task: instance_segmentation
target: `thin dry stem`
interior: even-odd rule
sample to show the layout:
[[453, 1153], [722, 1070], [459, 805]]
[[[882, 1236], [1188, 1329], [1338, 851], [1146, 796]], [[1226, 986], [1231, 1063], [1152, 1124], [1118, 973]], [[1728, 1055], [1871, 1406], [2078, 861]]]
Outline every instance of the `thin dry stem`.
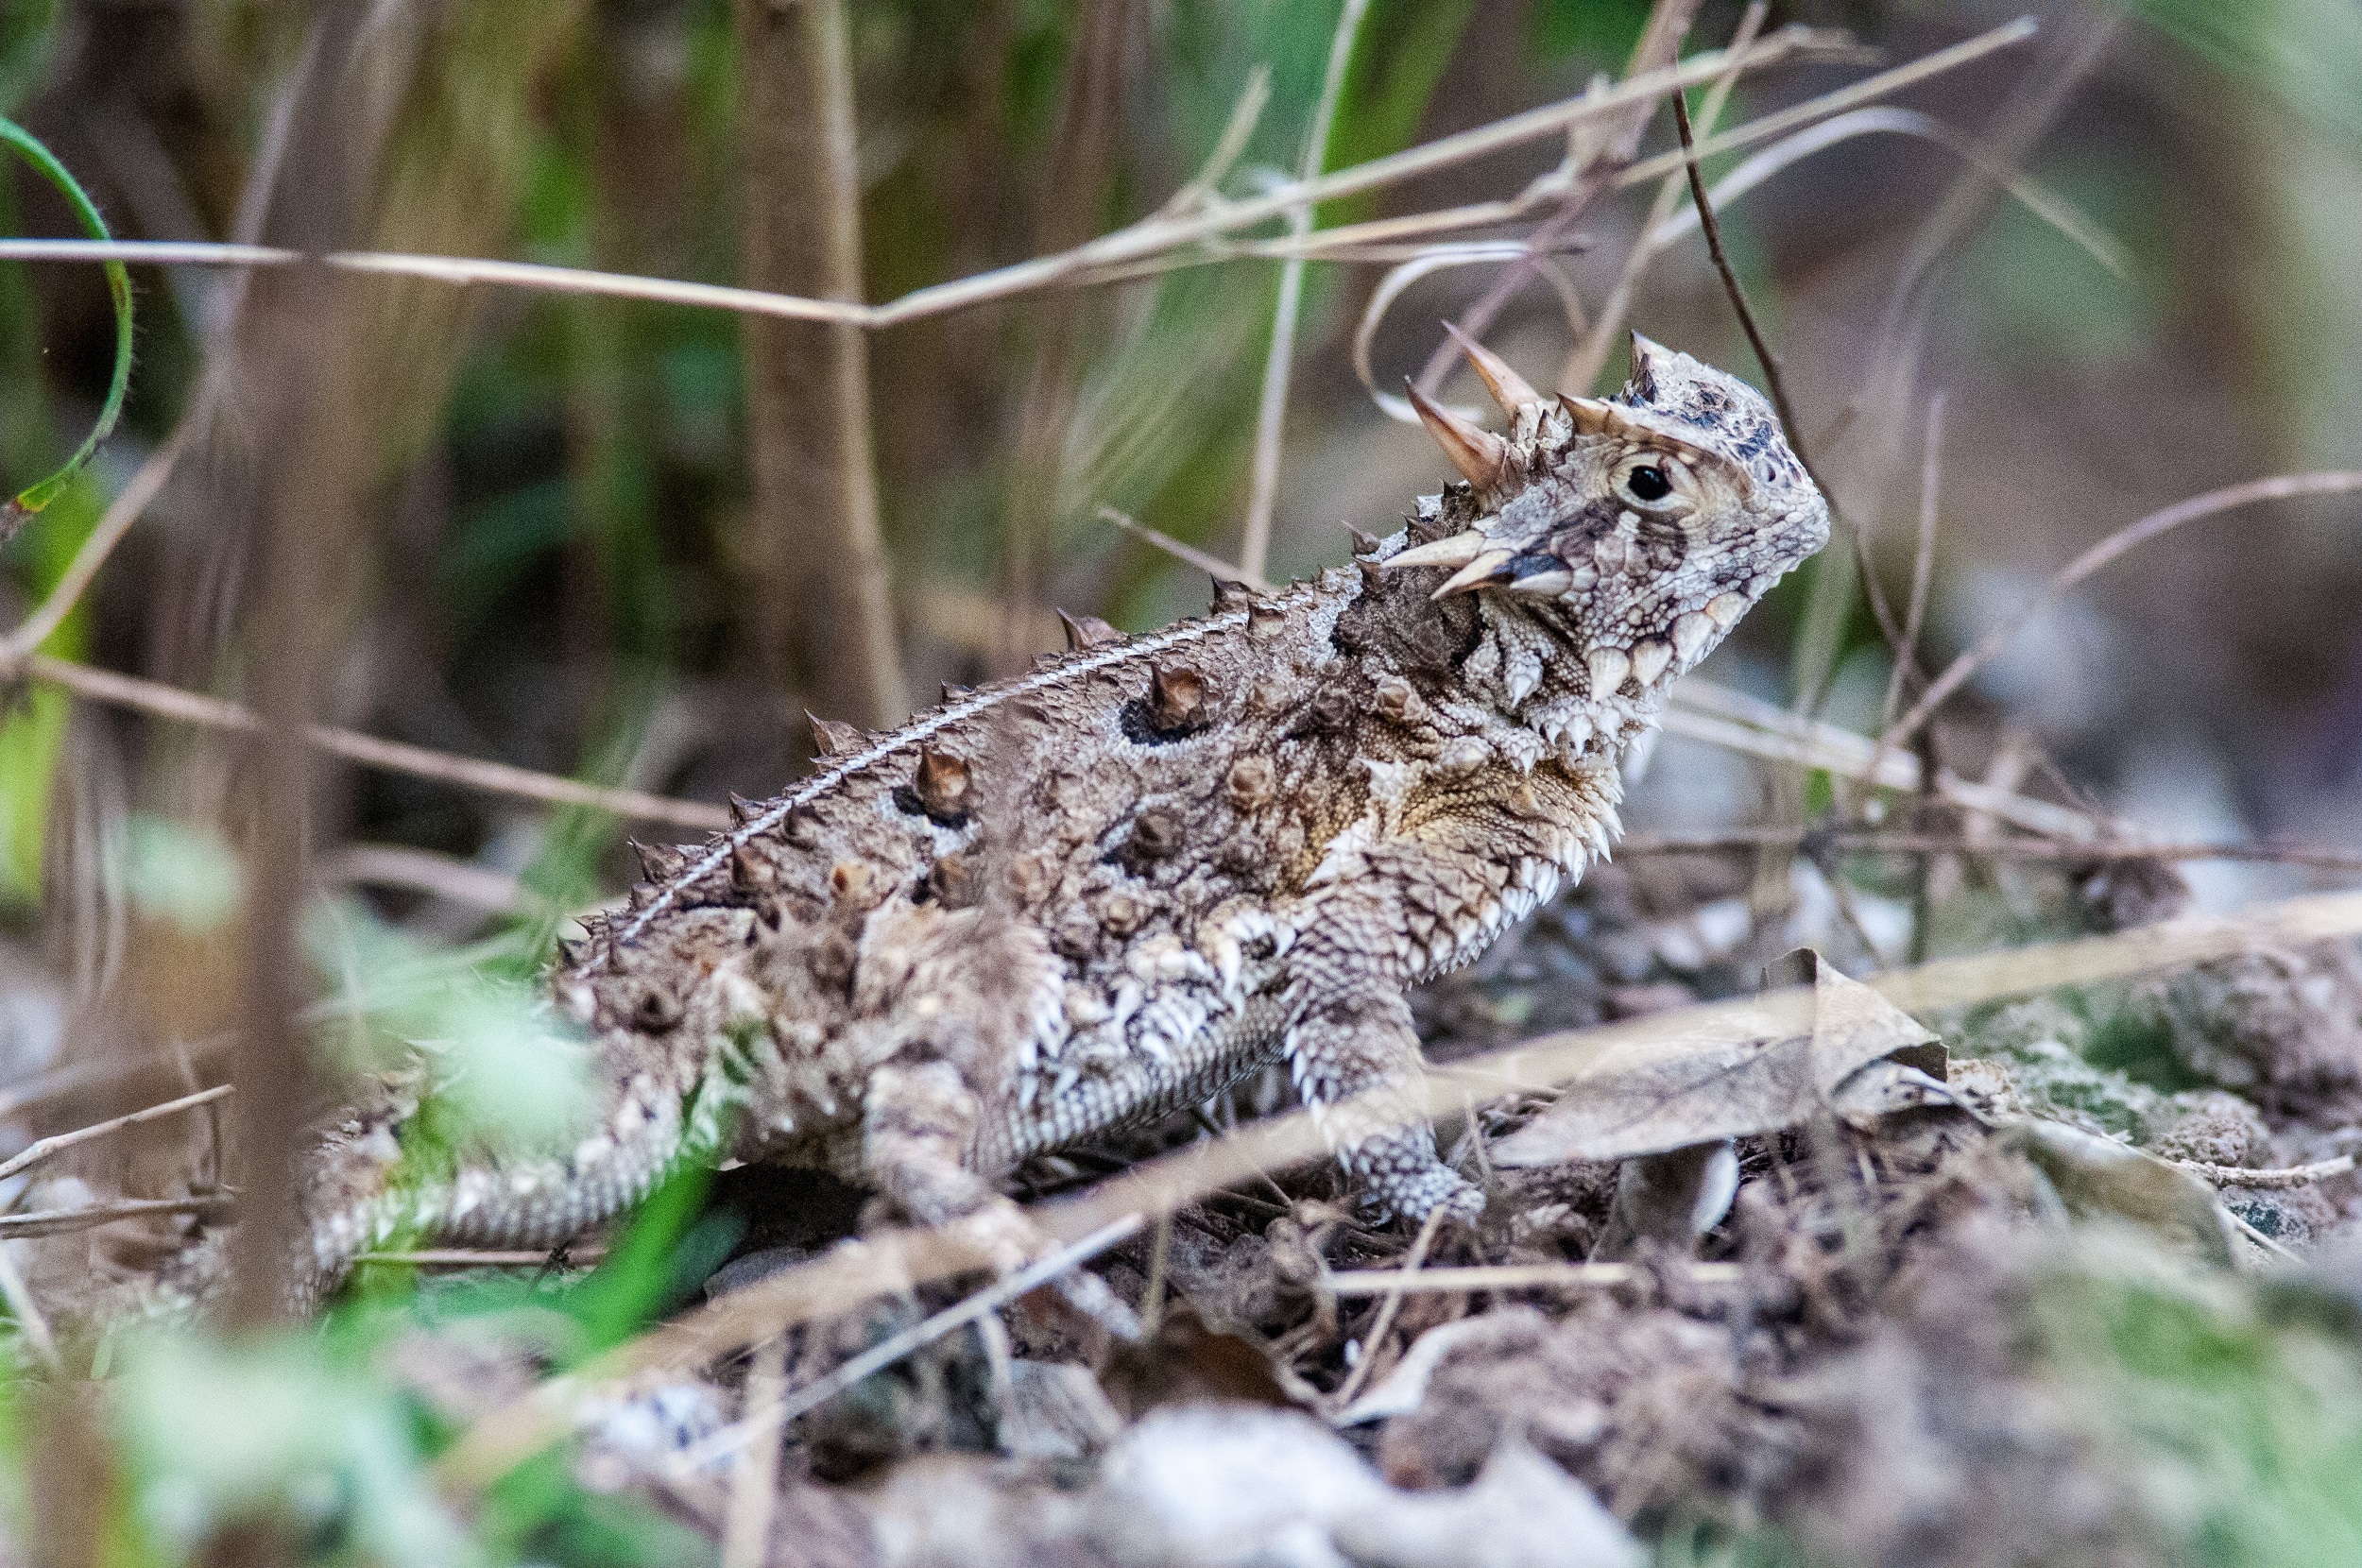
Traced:
[[234, 1092], [232, 1085], [223, 1084], [66, 1133], [41, 1138], [6, 1161], [0, 1161], [0, 1181], [14, 1176], [68, 1150], [132, 1127], [221, 1101]]
[[[663, 823], [705, 832], [725, 830], [732, 824], [726, 809], [628, 790], [597, 786], [498, 763], [461, 757], [317, 724], [304, 729], [304, 738], [315, 747], [361, 764], [488, 793], [602, 810], [629, 819]], [[249, 709], [224, 700], [38, 654], [26, 656], [12, 671], [0, 664], [0, 678], [12, 673], [62, 687], [85, 698], [205, 728], [249, 734], [260, 730], [260, 721]]]
[[2079, 555], [2016, 613], [1991, 629], [1941, 673], [1911, 709], [1890, 728], [1885, 744], [1902, 745], [1930, 720], [1943, 704], [1981, 667], [2001, 652], [2030, 622], [2079, 583], [2131, 551], [2184, 524], [2244, 506], [2302, 496], [2362, 492], [2362, 470], [2330, 470], [2261, 479], [2217, 489], [2158, 510], [2114, 532]]
[[[1248, 505], [1241, 537], [1239, 567], [1245, 575], [1260, 577], [1266, 566], [1277, 484], [1288, 389], [1303, 287], [1305, 260], [1296, 255], [1282, 263], [1275, 301], [1274, 323], [1261, 385]], [[1335, 29], [1319, 98], [1306, 134], [1299, 182], [1308, 184], [1320, 176], [1351, 51], [1369, 0], [1345, 0]], [[1307, 202], [1288, 213], [1289, 235], [1299, 240], [1310, 233], [1316, 209]]]
[[0, 1239], [23, 1239], [81, 1231], [125, 1219], [163, 1216], [195, 1215], [217, 1216], [228, 1212], [236, 1202], [236, 1194], [223, 1193], [167, 1200], [118, 1200], [69, 1209], [0, 1216]]
[[2226, 1166], [2193, 1160], [2177, 1160], [2169, 1162], [2219, 1185], [2229, 1185], [2259, 1190], [2286, 1190], [2311, 1185], [2351, 1172], [2357, 1167], [2355, 1157], [2350, 1154], [2299, 1167], [2276, 1168], [2254, 1168]]
[[[1559, 390], [1578, 396], [1589, 395], [1628, 316], [1631, 300], [1648, 265], [1663, 246], [1660, 234], [1685, 187], [1686, 163], [1682, 171], [1666, 177], [1660, 183], [1648, 218], [1626, 256], [1620, 274], [1598, 310], [1591, 331], [1577, 341], [1558, 380]], [[1727, 52], [1733, 57], [1734, 68], [1726, 70], [1710, 84], [1698, 121], [1710, 133], [1738, 78], [1736, 65], [1754, 41], [1768, 14], [1768, 0], [1751, 0], [1735, 32]]]
[[1446, 1214], [1440, 1208], [1430, 1214], [1421, 1227], [1400, 1270], [1384, 1271], [1395, 1283], [1394, 1287], [1384, 1292], [1374, 1324], [1362, 1338], [1361, 1355], [1332, 1397], [1333, 1404], [1340, 1407], [1349, 1405], [1369, 1375], [1399, 1309], [1404, 1290], [1412, 1287]]
[[1078, 1240], [874, 1346], [794, 1392], [750, 1407], [741, 1421], [687, 1450], [678, 1459], [681, 1468], [693, 1471], [772, 1433], [855, 1384], [953, 1331], [1052, 1282], [1136, 1233], [1146, 1221], [1142, 1215], [1120, 1216]]

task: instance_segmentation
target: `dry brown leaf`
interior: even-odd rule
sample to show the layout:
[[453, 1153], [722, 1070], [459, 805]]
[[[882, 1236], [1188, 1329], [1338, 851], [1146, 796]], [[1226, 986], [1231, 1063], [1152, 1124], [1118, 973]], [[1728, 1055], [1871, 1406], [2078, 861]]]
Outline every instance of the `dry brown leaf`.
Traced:
[[1786, 1129], [1823, 1112], [1856, 1072], [1896, 1052], [1933, 1044], [1934, 1035], [1875, 991], [1820, 962], [1808, 1018], [1800, 1029], [1788, 1009], [1719, 1009], [1692, 1033], [1637, 1043], [1628, 1050], [1611, 1052], [1567, 1082], [1559, 1100], [1525, 1128], [1490, 1147], [1495, 1164], [1515, 1168], [1574, 1161], [1623, 1159]]

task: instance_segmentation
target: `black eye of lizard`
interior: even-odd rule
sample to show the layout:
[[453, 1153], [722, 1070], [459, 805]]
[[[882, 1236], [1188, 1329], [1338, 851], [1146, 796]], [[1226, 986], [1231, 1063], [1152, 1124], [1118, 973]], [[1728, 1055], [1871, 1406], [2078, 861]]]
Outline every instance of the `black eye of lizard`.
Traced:
[[1634, 469], [1626, 478], [1626, 487], [1632, 498], [1645, 503], [1660, 500], [1671, 492], [1673, 486], [1665, 469], [1655, 466], [1646, 466]]

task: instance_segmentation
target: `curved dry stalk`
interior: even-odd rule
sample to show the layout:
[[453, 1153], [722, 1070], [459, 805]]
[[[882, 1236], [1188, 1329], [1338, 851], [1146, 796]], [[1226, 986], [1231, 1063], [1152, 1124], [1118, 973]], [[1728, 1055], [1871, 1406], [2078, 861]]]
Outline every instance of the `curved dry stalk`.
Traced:
[[[662, 823], [704, 832], [724, 831], [732, 824], [726, 809], [620, 788], [599, 786], [499, 763], [471, 758], [331, 726], [306, 725], [305, 740], [319, 749], [360, 764], [488, 793], [601, 810], [629, 819]], [[57, 685], [85, 698], [205, 728], [249, 734], [261, 730], [260, 717], [239, 704], [38, 654], [0, 665], [0, 678], [20, 675]]]
[[1907, 714], [1891, 727], [1883, 743], [1899, 746], [1925, 725], [1943, 702], [2040, 614], [2077, 584], [2143, 544], [2186, 523], [2255, 503], [2296, 497], [2362, 491], [2362, 470], [2331, 470], [2261, 479], [2211, 491], [2161, 509], [2106, 537], [2061, 571], [2021, 610], [1989, 630], [1948, 666]]
[[[1419, 415], [1405, 396], [1379, 388], [1373, 370], [1372, 350], [1377, 332], [1396, 299], [1413, 283], [1434, 273], [1458, 267], [1532, 259], [1534, 269], [1556, 292], [1572, 332], [1580, 340], [1586, 331], [1584, 311], [1571, 277], [1550, 257], [1534, 257], [1530, 246], [1524, 241], [1481, 241], [1427, 247], [1417, 258], [1392, 268], [1373, 292], [1357, 325], [1350, 346], [1351, 364], [1375, 404], [1392, 419], [1410, 425], [1419, 424]], [[1447, 404], [1459, 417], [1481, 421], [1486, 410]]]

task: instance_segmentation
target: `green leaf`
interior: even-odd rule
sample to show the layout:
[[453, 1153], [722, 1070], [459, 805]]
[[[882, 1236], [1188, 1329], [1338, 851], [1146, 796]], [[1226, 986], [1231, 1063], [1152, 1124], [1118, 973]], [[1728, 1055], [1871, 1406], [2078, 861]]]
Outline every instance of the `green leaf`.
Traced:
[[[128, 385], [134, 344], [134, 308], [128, 271], [122, 263], [111, 260], [104, 264], [116, 319], [116, 352], [110, 388], [98, 418], [85, 441], [61, 468], [0, 506], [0, 541], [12, 535], [31, 514], [38, 513], [65, 489], [111, 432], [119, 417]], [[96, 206], [61, 162], [36, 139], [12, 121], [0, 116], [0, 143], [11, 148], [66, 197], [89, 236], [104, 242], [111, 237]]]

